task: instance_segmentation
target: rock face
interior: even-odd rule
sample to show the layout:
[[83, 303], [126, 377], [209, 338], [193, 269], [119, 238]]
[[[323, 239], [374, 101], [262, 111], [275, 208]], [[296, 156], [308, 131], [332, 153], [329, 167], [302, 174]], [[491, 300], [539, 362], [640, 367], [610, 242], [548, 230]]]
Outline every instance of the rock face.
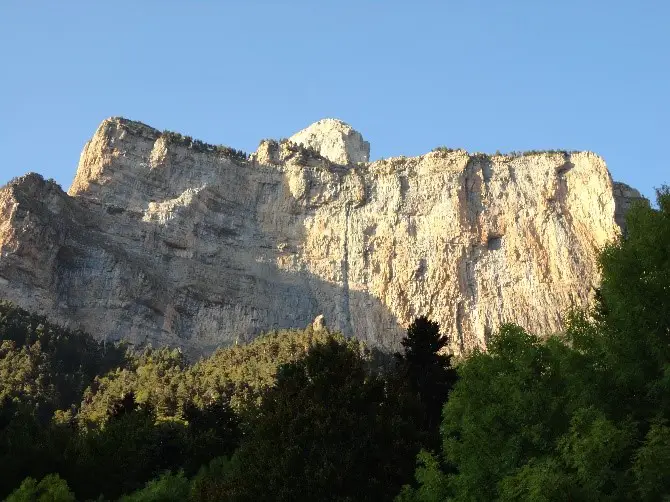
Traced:
[[302, 130], [289, 138], [289, 141], [313, 149], [323, 157], [336, 164], [346, 165], [369, 161], [370, 149], [370, 144], [364, 140], [361, 134], [342, 121], [334, 119], [323, 119]]
[[387, 349], [397, 348], [407, 323], [420, 314], [433, 318], [452, 336], [456, 353], [481, 346], [502, 322], [515, 322], [539, 334], [560, 330], [567, 308], [586, 305], [598, 283], [597, 250], [618, 235], [612, 182], [603, 160], [590, 152], [513, 155], [471, 155], [462, 150], [437, 151], [415, 158], [396, 158], [368, 163], [369, 146], [358, 133], [339, 121], [323, 120], [283, 142], [264, 141], [248, 159], [231, 150], [205, 144], [119, 118], [105, 119], [82, 153], [76, 177], [68, 193], [34, 173], [15, 180], [0, 190], [0, 296], [106, 339], [181, 346], [194, 356], [236, 341], [245, 341], [271, 328], [308, 326], [320, 314], [330, 327]]

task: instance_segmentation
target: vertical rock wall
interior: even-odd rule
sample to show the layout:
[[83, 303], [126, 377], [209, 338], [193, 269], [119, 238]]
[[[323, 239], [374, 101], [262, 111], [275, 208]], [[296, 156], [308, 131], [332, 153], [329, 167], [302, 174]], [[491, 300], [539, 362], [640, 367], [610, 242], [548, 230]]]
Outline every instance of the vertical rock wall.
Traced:
[[322, 313], [328, 326], [385, 348], [395, 348], [408, 322], [420, 314], [437, 320], [453, 338], [453, 351], [460, 352], [482, 345], [502, 322], [515, 322], [541, 334], [560, 330], [567, 308], [587, 305], [598, 282], [597, 250], [618, 235], [612, 183], [603, 159], [589, 152], [483, 156], [461, 151], [437, 151], [418, 157], [366, 162], [370, 147], [358, 133], [339, 121], [321, 121], [285, 142], [264, 141], [248, 160], [234, 151], [159, 132], [140, 123], [116, 118], [104, 121], [81, 155], [78, 172], [68, 194], [35, 174], [19, 178], [0, 190], [0, 296], [84, 329], [100, 338], [182, 346], [193, 354], [205, 353], [220, 345], [249, 339], [265, 329], [305, 326]]

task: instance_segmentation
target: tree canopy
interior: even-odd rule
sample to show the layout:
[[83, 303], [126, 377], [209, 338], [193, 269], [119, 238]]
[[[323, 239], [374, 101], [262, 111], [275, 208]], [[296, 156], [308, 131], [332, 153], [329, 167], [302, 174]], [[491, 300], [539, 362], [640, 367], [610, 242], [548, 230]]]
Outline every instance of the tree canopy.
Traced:
[[565, 332], [543, 340], [517, 326], [504, 326], [492, 338], [486, 351], [475, 350], [458, 368], [459, 379], [443, 409], [441, 458], [455, 469], [446, 473], [434, 457], [421, 455], [415, 484], [406, 486], [397, 500], [435, 500], [439, 497], [456, 500], [523, 500], [542, 501], [575, 500], [664, 500], [670, 497], [670, 292], [670, 190], [666, 187], [658, 191], [658, 209], [638, 204], [629, 214], [627, 235], [606, 247], [600, 256], [602, 283], [592, 309], [570, 313]]

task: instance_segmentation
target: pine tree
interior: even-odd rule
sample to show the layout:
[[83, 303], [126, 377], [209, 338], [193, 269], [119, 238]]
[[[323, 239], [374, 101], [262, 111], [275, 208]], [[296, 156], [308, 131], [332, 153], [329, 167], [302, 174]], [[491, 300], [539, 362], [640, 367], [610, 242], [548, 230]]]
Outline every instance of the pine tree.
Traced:
[[396, 354], [402, 372], [409, 382], [411, 388], [417, 394], [424, 409], [423, 429], [426, 435], [427, 446], [435, 450], [439, 448], [439, 429], [442, 409], [450, 391], [456, 382], [458, 373], [451, 366], [451, 355], [442, 354], [443, 350], [449, 343], [449, 338], [441, 334], [439, 323], [430, 320], [423, 315], [414, 320], [407, 329], [407, 336], [400, 342], [404, 348], [404, 354]]

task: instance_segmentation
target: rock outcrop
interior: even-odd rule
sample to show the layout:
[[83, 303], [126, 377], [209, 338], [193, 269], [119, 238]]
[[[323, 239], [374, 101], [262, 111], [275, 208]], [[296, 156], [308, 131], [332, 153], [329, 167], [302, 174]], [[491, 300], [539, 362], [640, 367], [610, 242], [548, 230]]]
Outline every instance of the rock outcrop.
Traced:
[[363, 139], [362, 135], [347, 124], [337, 119], [323, 119], [298, 132], [288, 139], [295, 143], [313, 149], [325, 158], [336, 164], [347, 165], [369, 161], [370, 151], [370, 144]]
[[0, 296], [106, 339], [181, 346], [191, 354], [200, 354], [273, 328], [308, 326], [320, 314], [330, 327], [387, 349], [396, 348], [407, 324], [417, 315], [428, 315], [452, 335], [455, 353], [481, 346], [502, 322], [515, 322], [537, 333], [560, 331], [567, 308], [586, 305], [598, 282], [597, 251], [618, 235], [612, 181], [602, 158], [588, 152], [489, 156], [441, 149], [416, 158], [400, 157], [368, 163], [369, 146], [358, 133], [339, 121], [323, 120], [283, 142], [264, 141], [248, 159], [235, 150], [208, 145], [124, 119], [105, 119], [82, 153], [76, 177], [68, 193], [34, 173], [14, 180], [0, 190]]

